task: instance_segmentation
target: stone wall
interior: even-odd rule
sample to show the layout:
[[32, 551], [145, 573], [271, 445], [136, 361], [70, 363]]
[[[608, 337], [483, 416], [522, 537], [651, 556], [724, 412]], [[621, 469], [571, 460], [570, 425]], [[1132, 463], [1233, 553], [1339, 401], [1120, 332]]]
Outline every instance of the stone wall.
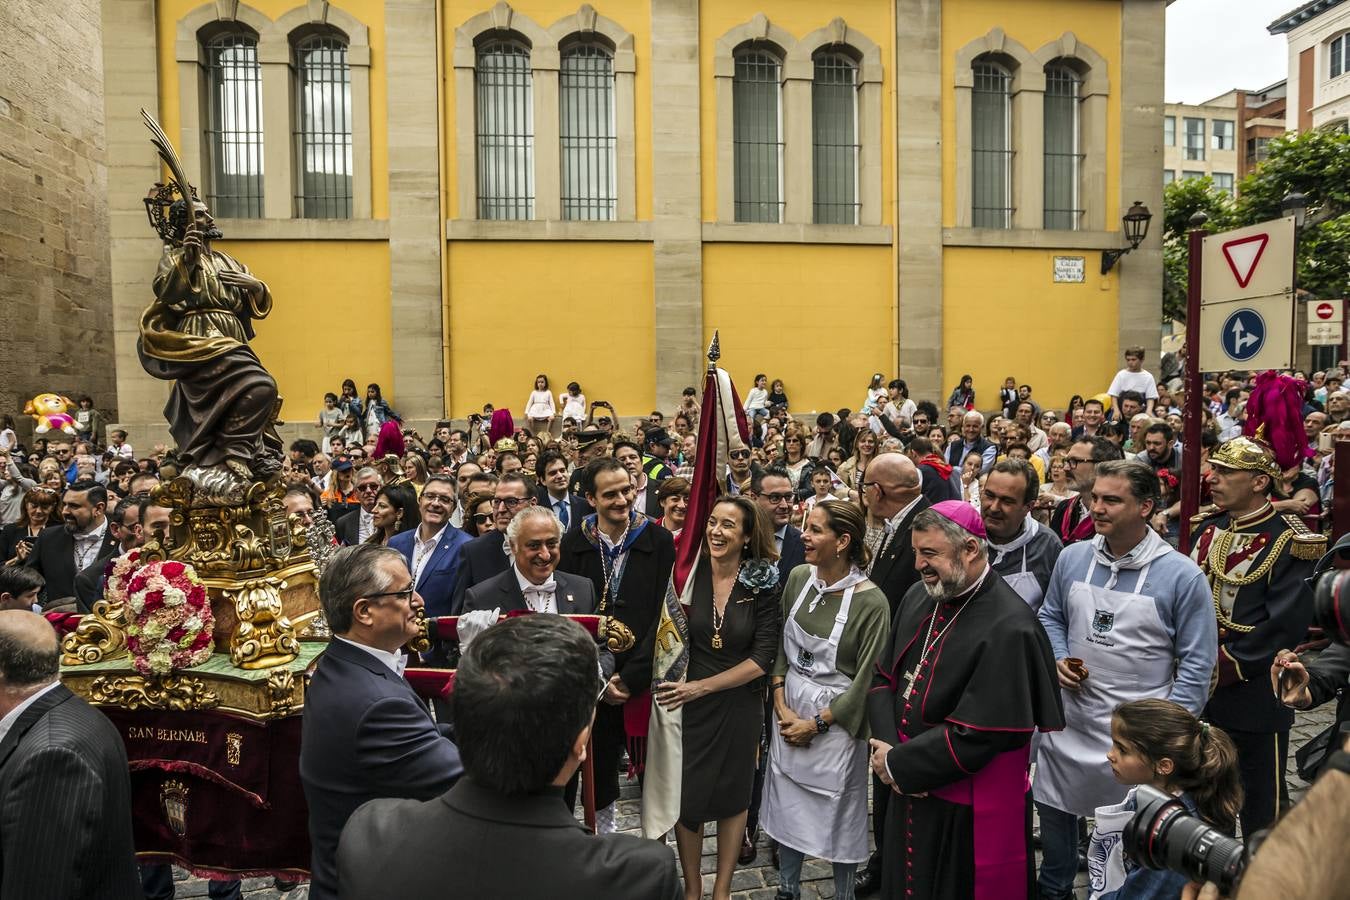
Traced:
[[14, 414], [21, 437], [30, 434], [32, 420], [20, 414], [26, 400], [43, 391], [61, 392], [73, 398], [87, 392], [111, 420], [116, 414], [103, 92], [102, 31], [99, 0], [5, 0], [0, 6], [0, 413]]

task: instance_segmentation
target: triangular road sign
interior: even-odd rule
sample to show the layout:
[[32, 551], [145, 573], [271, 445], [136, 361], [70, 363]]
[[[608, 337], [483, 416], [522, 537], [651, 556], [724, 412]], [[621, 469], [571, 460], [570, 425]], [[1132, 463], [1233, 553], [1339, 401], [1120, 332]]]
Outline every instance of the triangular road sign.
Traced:
[[1270, 239], [1269, 234], [1261, 233], [1223, 243], [1222, 252], [1240, 288], [1246, 288], [1255, 272], [1264, 250]]

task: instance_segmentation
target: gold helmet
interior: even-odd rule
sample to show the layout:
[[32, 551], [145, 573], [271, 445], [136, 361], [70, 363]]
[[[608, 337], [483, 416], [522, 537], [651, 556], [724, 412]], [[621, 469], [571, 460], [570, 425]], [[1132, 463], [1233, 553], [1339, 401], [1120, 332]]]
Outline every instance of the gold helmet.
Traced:
[[516, 441], [509, 437], [503, 437], [493, 445], [493, 449], [498, 453], [510, 452], [511, 453], [517, 453], [519, 449]]
[[1250, 471], [1267, 475], [1273, 479], [1281, 478], [1282, 472], [1271, 451], [1266, 445], [1248, 437], [1237, 437], [1224, 443], [1210, 455], [1210, 465], [1233, 470]]

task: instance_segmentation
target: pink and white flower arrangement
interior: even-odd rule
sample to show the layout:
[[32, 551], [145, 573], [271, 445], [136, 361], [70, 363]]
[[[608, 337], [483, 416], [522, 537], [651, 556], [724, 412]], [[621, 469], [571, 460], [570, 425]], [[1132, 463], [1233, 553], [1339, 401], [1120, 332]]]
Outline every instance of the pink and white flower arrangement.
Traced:
[[128, 616], [127, 643], [135, 668], [143, 674], [167, 674], [176, 669], [194, 666], [206, 661], [214, 650], [212, 637], [214, 622], [208, 593], [192, 566], [176, 561], [150, 562], [135, 569], [125, 580], [125, 600]]

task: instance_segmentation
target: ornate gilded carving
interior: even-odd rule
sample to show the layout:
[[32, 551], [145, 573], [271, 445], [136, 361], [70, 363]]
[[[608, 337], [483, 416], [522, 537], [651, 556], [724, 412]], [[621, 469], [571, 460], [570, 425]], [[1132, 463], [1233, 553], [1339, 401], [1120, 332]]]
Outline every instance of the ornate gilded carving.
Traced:
[[420, 606], [415, 611], [418, 627], [418, 635], [409, 641], [407, 646], [410, 651], [420, 653], [430, 649], [431, 643], [429, 638], [428, 623], [424, 608]]
[[241, 734], [234, 732], [226, 733], [226, 760], [228, 765], [235, 766], [240, 765], [241, 760], [242, 738]]
[[278, 669], [270, 674], [266, 682], [270, 712], [277, 716], [283, 716], [290, 712], [294, 706], [295, 696], [294, 690], [295, 684], [294, 673], [288, 669]]
[[113, 603], [107, 600], [95, 601], [92, 614], [82, 618], [75, 631], [65, 637], [62, 647], [63, 651], [62, 663], [68, 665], [89, 664], [117, 658], [127, 655], [125, 631], [127, 623], [125, 606], [121, 603]]
[[606, 644], [612, 652], [619, 653], [632, 649], [635, 644], [635, 636], [627, 625], [613, 616], [602, 616], [598, 627], [600, 633], [605, 639]]
[[219, 698], [216, 692], [208, 688], [205, 681], [197, 677], [175, 675], [161, 676], [122, 675], [99, 676], [89, 685], [88, 694], [90, 701], [96, 704], [112, 705], [127, 709], [159, 709], [181, 711], [212, 709], [219, 705]]
[[223, 594], [232, 601], [238, 618], [238, 626], [230, 642], [231, 661], [234, 665], [247, 669], [260, 669], [288, 663], [298, 655], [299, 647], [295, 632], [288, 618], [284, 615], [281, 592], [286, 588], [286, 582], [270, 577], [248, 580], [238, 587], [224, 590]]

